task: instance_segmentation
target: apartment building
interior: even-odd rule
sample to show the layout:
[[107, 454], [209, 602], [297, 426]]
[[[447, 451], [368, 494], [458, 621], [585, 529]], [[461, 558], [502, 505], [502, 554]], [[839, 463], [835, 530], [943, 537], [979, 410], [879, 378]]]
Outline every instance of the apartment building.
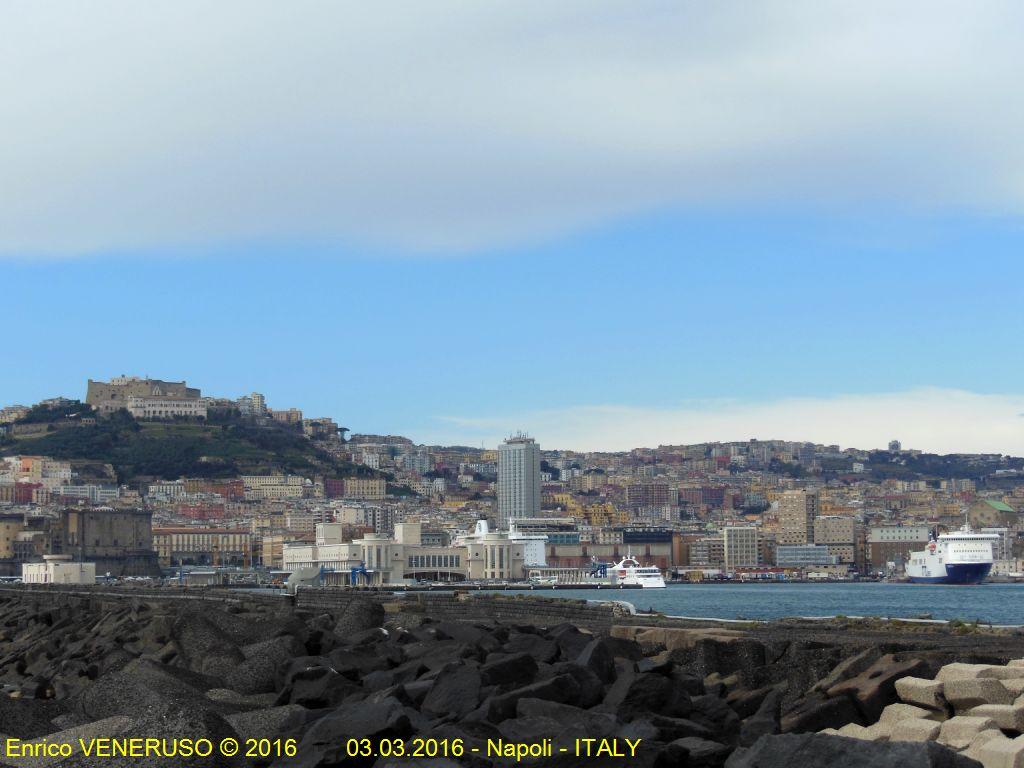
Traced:
[[855, 518], [842, 516], [822, 516], [815, 519], [813, 525], [813, 544], [826, 546], [830, 554], [834, 555], [839, 558], [840, 563], [852, 564], [857, 562], [857, 547], [859, 535], [859, 526]]
[[814, 521], [818, 513], [818, 495], [816, 491], [800, 490], [787, 490], [779, 497], [778, 528], [777, 542], [779, 546], [805, 545], [813, 542], [814, 532]]
[[306, 483], [305, 478], [295, 475], [245, 475], [240, 478], [244, 489], [244, 496], [246, 501], [256, 501], [295, 498], [300, 498], [304, 495]]
[[732, 571], [738, 568], [755, 567], [761, 564], [760, 536], [757, 528], [752, 526], [726, 526], [722, 530], [724, 568], [728, 571]]
[[344, 479], [343, 494], [345, 498], [354, 499], [379, 500], [386, 497], [386, 480], [382, 477], [352, 477]]

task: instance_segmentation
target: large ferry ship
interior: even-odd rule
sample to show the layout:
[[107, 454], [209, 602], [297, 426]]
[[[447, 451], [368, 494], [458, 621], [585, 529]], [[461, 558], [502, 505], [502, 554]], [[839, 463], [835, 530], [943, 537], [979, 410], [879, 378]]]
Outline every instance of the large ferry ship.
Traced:
[[947, 584], [978, 584], [988, 576], [994, 562], [993, 545], [999, 538], [997, 534], [975, 533], [966, 524], [959, 531], [933, 536], [924, 550], [911, 553], [906, 568], [906, 574], [910, 581], [918, 583]]

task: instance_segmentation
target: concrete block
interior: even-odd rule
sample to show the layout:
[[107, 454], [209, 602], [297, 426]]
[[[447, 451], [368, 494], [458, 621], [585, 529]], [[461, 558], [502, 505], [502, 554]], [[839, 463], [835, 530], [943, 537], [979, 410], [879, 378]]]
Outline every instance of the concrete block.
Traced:
[[912, 677], [905, 677], [896, 681], [895, 685], [898, 696], [903, 702], [935, 710], [945, 710], [944, 682]]
[[935, 711], [907, 704], [897, 703], [886, 706], [879, 719], [879, 722], [894, 724], [906, 719], [923, 719], [936, 720], [939, 713]]
[[941, 724], [933, 720], [918, 718], [905, 718], [892, 725], [889, 741], [912, 741], [917, 742], [928, 741], [936, 739], [940, 732]]
[[985, 678], [989, 677], [1002, 680], [1018, 680], [1024, 677], [1024, 668], [1018, 667], [1002, 666], [994, 665], [981, 672], [980, 677]]
[[1024, 735], [1013, 739], [1004, 738], [1000, 739], [994, 738], [979, 745], [973, 758], [979, 761], [986, 768], [1024, 768]]
[[824, 735], [842, 736], [843, 734], [839, 730], [832, 728], [827, 728], [817, 732]]
[[865, 728], [865, 740], [881, 742], [885, 742], [890, 740], [892, 732], [892, 725], [888, 723], [876, 723]]
[[1014, 696], [999, 680], [991, 678], [976, 678], [974, 679], [959, 679], [945, 682], [944, 693], [946, 700], [959, 712], [984, 704], [1013, 704]]
[[880, 742], [888, 741], [891, 733], [891, 727], [887, 724], [877, 723], [868, 727], [864, 727], [854, 723], [849, 723], [838, 730], [838, 735], [867, 741]]
[[1024, 659], [1016, 659], [1008, 661], [1007, 667], [1017, 667], [1024, 668]]
[[[1006, 759], [997, 747], [1001, 745], [1007, 745], [1012, 741], [1000, 732], [995, 730], [987, 730], [978, 734], [968, 747], [962, 754], [981, 763], [984, 768], [1003, 768]], [[992, 748], [986, 749], [990, 744]]]
[[1017, 678], [1013, 679], [1003, 679], [999, 681], [1016, 697], [1024, 693], [1024, 678]]
[[836, 731], [837, 735], [853, 738], [863, 738], [867, 729], [865, 727], [855, 723], [848, 723]]
[[958, 715], [941, 724], [938, 742], [955, 749], [963, 749], [969, 746], [978, 733], [987, 730], [997, 729], [995, 722], [989, 718]]
[[1013, 704], [1006, 705], [989, 704], [980, 705], [969, 710], [966, 715], [976, 717], [987, 717], [992, 719], [1000, 729], [1009, 731], [1024, 732], [1024, 707], [1019, 707]]
[[952, 663], [942, 667], [935, 679], [943, 683], [955, 680], [987, 678], [1002, 679], [1020, 678], [1024, 672], [1024, 668], [1006, 666], [982, 664]]

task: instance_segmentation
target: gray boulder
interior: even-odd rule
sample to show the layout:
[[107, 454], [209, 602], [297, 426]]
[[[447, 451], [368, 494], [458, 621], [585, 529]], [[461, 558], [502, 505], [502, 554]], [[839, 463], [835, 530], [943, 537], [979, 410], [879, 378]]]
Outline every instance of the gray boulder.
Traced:
[[822, 734], [786, 734], [762, 737], [749, 749], [736, 751], [725, 763], [726, 768], [834, 768], [841, 766], [845, 768], [981, 768], [981, 764], [934, 742], [902, 742], [882, 743]]

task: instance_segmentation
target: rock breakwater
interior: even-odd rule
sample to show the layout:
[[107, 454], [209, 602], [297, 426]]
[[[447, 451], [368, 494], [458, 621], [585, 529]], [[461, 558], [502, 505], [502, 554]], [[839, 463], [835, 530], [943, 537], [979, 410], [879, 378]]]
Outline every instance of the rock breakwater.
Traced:
[[[970, 651], [936, 637], [832, 636], [820, 627], [813, 638], [791, 627], [748, 629], [685, 626], [614, 612], [587, 627], [551, 619], [559, 612], [546, 601], [542, 623], [495, 620], [476, 604], [465, 621], [433, 615], [421, 606], [349, 594], [330, 605], [292, 606], [287, 601], [162, 599], [127, 594], [86, 600], [50, 600], [11, 589], [0, 596], [0, 733], [21, 739], [57, 742], [85, 733], [124, 737], [295, 740], [294, 757], [201, 755], [188, 760], [189, 766], [291, 766], [508, 765], [508, 759], [492, 754], [491, 743], [551, 743], [551, 754], [533, 761], [538, 766], [782, 766], [785, 753], [814, 755], [800, 765], [974, 766], [980, 753], [967, 730], [939, 737], [946, 721], [898, 706], [951, 714], [949, 664], [970, 662], [1006, 668], [1011, 655], [1024, 656], [1019, 638], [1002, 638], [989, 649], [977, 642]], [[956, 683], [956, 717], [986, 719], [1008, 741], [1019, 723], [1013, 704], [984, 687], [1010, 681], [988, 673]], [[392, 746], [419, 738], [463, 746], [459, 753], [412, 760]], [[578, 744], [639, 744], [634, 757], [579, 752]], [[846, 737], [855, 727], [867, 730], [885, 720], [892, 742]], [[352, 753], [351, 740], [387, 741], [389, 755]], [[78, 754], [48, 764], [81, 767], [90, 762]], [[103, 761], [108, 766], [147, 764], [126, 758]], [[565, 615], [592, 616], [567, 602]], [[894, 732], [914, 737], [897, 744]]]

